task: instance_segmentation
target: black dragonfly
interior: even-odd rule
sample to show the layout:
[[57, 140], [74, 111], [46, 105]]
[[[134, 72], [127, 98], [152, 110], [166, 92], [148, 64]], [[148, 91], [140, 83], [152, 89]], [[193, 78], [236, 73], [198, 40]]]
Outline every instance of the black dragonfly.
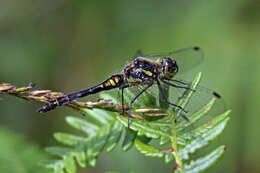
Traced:
[[[125, 66], [121, 73], [118, 73], [113, 75], [104, 81], [97, 85], [81, 91], [65, 95], [52, 100], [36, 111], [41, 112], [46, 112], [54, 109], [59, 106], [62, 106], [76, 99], [101, 92], [118, 88], [121, 92], [122, 97], [122, 105], [124, 105], [124, 89], [129, 88], [135, 87], [140, 88], [138, 93], [132, 98], [129, 104], [128, 119], [128, 129], [129, 127], [129, 119], [131, 114], [132, 106], [139, 96], [140, 96], [150, 88], [156, 86], [158, 89], [161, 98], [166, 104], [170, 105], [180, 112], [181, 116], [188, 121], [188, 115], [193, 112], [192, 108], [194, 108], [192, 102], [190, 108], [185, 109], [175, 103], [174, 99], [169, 99], [163, 89], [162, 84], [178, 90], [190, 90], [189, 86], [190, 82], [183, 80], [177, 79], [175, 76], [180, 72], [186, 71], [192, 68], [198, 64], [203, 60], [203, 54], [202, 50], [198, 47], [192, 47], [159, 54], [141, 55], [137, 56], [129, 63]], [[193, 102], [196, 104], [200, 103], [205, 104], [209, 99], [214, 97], [221, 100], [221, 96], [216, 92], [212, 90], [202, 87], [198, 87], [195, 92], [198, 97], [199, 98]], [[203, 99], [201, 95], [205, 97]]]

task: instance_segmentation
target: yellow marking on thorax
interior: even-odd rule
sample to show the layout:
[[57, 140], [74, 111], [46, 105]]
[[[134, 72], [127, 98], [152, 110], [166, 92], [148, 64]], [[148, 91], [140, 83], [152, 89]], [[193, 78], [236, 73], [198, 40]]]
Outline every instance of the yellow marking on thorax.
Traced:
[[99, 86], [102, 88], [104, 88], [104, 85], [102, 84]]
[[128, 79], [128, 82], [131, 83], [141, 82], [143, 80], [136, 78], [132, 78], [132, 77]]
[[144, 73], [149, 76], [153, 76], [153, 73], [150, 71], [143, 70]]

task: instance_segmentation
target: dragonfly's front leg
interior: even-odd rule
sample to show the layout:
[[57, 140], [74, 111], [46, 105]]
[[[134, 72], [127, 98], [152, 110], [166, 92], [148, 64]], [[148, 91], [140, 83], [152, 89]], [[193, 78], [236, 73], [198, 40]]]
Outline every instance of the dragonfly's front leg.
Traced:
[[[177, 85], [169, 82], [165, 80], [161, 80], [162, 82], [170, 86], [177, 88], [184, 88], [182, 89], [193, 90], [187, 86], [188, 84], [175, 80], [173, 81], [178, 82], [184, 85], [184, 86]], [[195, 91], [194, 89], [193, 91]]]
[[127, 82], [123, 82], [123, 83], [119, 88], [119, 92], [121, 89], [121, 95], [122, 95], [121, 97], [122, 111], [123, 116], [125, 112], [124, 105], [124, 89], [130, 86], [126, 84], [128, 83]]
[[[165, 102], [170, 105], [171, 105], [177, 108], [186, 113], [189, 113], [180, 106], [176, 104], [169, 102], [164, 93], [161, 85], [159, 81], [157, 79], [157, 84], [159, 89], [160, 95], [161, 93], [162, 98], [164, 101]], [[181, 113], [182, 117], [186, 120], [189, 121], [189, 119], [185, 115]]]
[[132, 99], [129, 106], [128, 117], [128, 126], [127, 133], [126, 137], [128, 135], [128, 131], [130, 126], [130, 119], [132, 108], [133, 103], [135, 102], [137, 98], [141, 95], [154, 84], [152, 82], [150, 83], [141, 91], [133, 98]]

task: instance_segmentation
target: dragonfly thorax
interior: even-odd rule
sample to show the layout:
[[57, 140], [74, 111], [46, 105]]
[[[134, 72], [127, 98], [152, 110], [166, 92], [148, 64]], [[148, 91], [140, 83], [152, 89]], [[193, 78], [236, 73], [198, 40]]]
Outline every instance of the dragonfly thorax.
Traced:
[[162, 59], [161, 64], [161, 68], [160, 72], [161, 70], [160, 77], [162, 79], [170, 79], [172, 78], [177, 74], [178, 70], [178, 66], [176, 61], [171, 59], [172, 58], [166, 57]]

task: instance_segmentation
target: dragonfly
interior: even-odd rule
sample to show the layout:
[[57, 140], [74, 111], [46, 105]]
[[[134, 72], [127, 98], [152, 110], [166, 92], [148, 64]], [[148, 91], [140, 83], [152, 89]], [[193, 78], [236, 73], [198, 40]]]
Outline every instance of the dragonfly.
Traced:
[[[163, 85], [172, 88], [179, 90], [190, 90], [189, 86], [190, 82], [181, 79], [177, 79], [176, 76], [178, 73], [182, 73], [198, 65], [203, 59], [203, 51], [197, 46], [193, 46], [195, 47], [186, 48], [164, 53], [158, 53], [146, 55], [142, 55], [139, 51], [139, 56], [134, 56], [133, 60], [125, 66], [121, 72], [110, 76], [109, 78], [95, 86], [73, 93], [65, 95], [56, 99], [54, 99], [47, 103], [39, 109], [37, 111], [42, 113], [47, 112], [56, 108], [67, 104], [79, 98], [88, 96], [94, 94], [109, 90], [118, 89], [121, 91], [121, 99], [123, 111], [124, 114], [124, 91], [125, 89], [137, 87], [139, 89], [135, 96], [130, 100], [128, 112], [128, 129], [130, 125], [130, 118], [131, 112], [133, 105], [137, 99], [151, 88], [154, 87], [158, 88], [159, 93], [162, 101], [166, 104], [171, 106], [178, 110], [184, 119], [188, 120], [188, 116], [191, 111], [183, 108], [174, 101], [170, 99], [164, 91]], [[205, 98], [210, 98], [214, 97], [218, 99], [222, 98], [220, 94], [215, 91], [206, 88], [200, 87], [193, 92], [196, 92], [198, 96], [203, 95], [207, 97]], [[201, 100], [206, 100], [203, 98], [198, 98]]]

